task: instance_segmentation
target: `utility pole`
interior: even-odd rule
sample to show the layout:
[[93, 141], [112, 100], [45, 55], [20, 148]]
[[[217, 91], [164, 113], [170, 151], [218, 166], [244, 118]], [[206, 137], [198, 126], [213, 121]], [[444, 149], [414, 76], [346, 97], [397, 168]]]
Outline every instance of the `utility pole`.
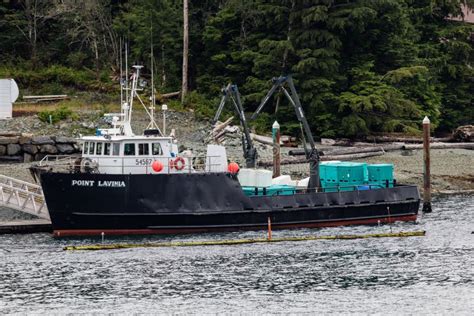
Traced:
[[182, 104], [188, 91], [188, 56], [189, 36], [189, 32], [188, 9], [188, 0], [183, 0], [183, 54], [182, 77], [181, 100]]

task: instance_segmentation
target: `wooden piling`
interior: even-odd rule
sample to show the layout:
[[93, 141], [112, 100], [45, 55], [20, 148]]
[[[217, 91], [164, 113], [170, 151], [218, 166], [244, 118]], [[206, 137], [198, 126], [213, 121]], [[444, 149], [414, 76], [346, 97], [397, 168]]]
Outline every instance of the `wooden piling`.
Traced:
[[271, 223], [271, 219], [272, 218], [268, 217], [268, 240], [271, 240], [272, 238], [272, 232]]
[[275, 121], [272, 126], [273, 151], [273, 178], [277, 177], [281, 175], [280, 168], [281, 161], [280, 140], [280, 127], [279, 122]]
[[430, 120], [426, 115], [423, 121], [423, 144], [424, 172], [423, 174], [424, 178], [424, 182], [423, 203], [423, 207], [422, 211], [426, 213], [432, 212], [431, 199], [431, 193], [430, 170]]

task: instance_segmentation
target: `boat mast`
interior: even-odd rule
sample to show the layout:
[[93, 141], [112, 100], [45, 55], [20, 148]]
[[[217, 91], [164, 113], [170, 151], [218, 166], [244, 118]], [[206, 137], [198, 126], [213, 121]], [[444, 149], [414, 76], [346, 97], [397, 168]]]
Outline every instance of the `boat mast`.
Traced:
[[132, 76], [131, 92], [130, 93], [129, 102], [124, 104], [123, 109], [125, 113], [123, 127], [123, 134], [126, 136], [132, 136], [134, 135], [131, 127], [131, 121], [133, 109], [133, 102], [136, 95], [139, 99], [137, 92], [137, 89], [140, 72], [140, 69], [144, 67], [140, 65], [135, 65], [132, 67], [136, 70], [135, 71]]
[[130, 86], [129, 88], [128, 65], [128, 45], [125, 41], [125, 82], [124, 80], [125, 100], [121, 104], [121, 119], [122, 123], [121, 130], [121, 134], [127, 136], [134, 136], [131, 126], [131, 109], [133, 101], [134, 89], [134, 85], [135, 73], [133, 76], [131, 92], [129, 94]]
[[153, 41], [153, 28], [152, 21], [150, 26], [151, 40], [151, 48], [150, 46], [151, 54], [151, 100], [149, 110], [150, 108], [150, 112], [148, 113], [150, 117], [150, 121], [146, 129], [157, 129], [159, 130], [155, 121], [154, 114], [155, 116], [155, 107], [156, 103], [155, 96], [154, 75], [154, 62]]
[[129, 86], [128, 85], [129, 76], [128, 78], [128, 46], [126, 41], [125, 43], [125, 86], [126, 84], [125, 93], [125, 102], [127, 102], [129, 101], [128, 90]]

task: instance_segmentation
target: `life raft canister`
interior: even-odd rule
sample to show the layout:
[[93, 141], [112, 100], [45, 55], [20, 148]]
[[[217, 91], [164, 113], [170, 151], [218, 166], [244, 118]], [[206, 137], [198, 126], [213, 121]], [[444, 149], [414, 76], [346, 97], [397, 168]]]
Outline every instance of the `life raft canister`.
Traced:
[[174, 160], [171, 160], [170, 163], [170, 168], [174, 168], [178, 171], [183, 170], [185, 167], [185, 161], [183, 157], [178, 157]]

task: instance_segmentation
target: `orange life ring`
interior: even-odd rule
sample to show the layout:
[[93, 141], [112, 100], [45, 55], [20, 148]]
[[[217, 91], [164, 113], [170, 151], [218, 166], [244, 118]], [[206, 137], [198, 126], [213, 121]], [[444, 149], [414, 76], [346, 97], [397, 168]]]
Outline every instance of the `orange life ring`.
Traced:
[[183, 157], [177, 157], [174, 161], [172, 160], [170, 165], [171, 165], [172, 169], [174, 167], [175, 169], [179, 171], [184, 169], [185, 167], [185, 161]]

